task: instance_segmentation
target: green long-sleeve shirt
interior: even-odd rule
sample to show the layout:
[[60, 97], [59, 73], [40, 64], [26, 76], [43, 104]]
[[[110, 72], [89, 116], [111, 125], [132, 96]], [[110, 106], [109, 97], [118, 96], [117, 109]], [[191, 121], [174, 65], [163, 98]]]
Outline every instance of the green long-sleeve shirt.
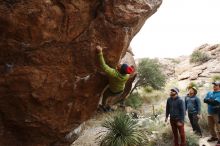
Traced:
[[111, 91], [115, 93], [122, 92], [124, 90], [125, 86], [126, 83], [129, 78], [129, 74], [121, 74], [115, 69], [110, 67], [106, 64], [104, 59], [103, 54], [101, 51], [98, 55], [99, 62], [101, 67], [107, 75], [109, 79], [109, 87]]

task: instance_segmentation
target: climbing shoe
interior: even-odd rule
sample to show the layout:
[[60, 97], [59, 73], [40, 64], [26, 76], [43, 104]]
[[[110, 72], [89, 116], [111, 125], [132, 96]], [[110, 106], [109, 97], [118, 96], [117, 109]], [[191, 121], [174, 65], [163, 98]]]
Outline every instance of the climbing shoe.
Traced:
[[211, 142], [216, 141], [219, 139], [215, 137], [212, 137], [208, 139], [207, 142]]
[[97, 110], [99, 112], [105, 112], [105, 107], [103, 105], [99, 104]]

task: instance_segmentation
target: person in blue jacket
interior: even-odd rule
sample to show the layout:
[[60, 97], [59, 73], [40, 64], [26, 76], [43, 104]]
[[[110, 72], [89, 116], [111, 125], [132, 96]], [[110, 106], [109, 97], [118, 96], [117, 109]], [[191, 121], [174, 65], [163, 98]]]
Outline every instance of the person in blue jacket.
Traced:
[[186, 111], [188, 111], [188, 117], [190, 121], [190, 123], [192, 127], [194, 132], [200, 136], [202, 136], [202, 132], [198, 122], [200, 117], [201, 109], [201, 104], [200, 99], [196, 96], [197, 94], [197, 89], [194, 87], [192, 87], [188, 89], [188, 93], [186, 97], [185, 98]]
[[220, 125], [218, 121], [219, 121], [219, 116], [218, 118], [219, 112], [218, 108], [220, 104], [220, 82], [218, 81], [212, 83], [213, 85], [213, 91], [207, 93], [206, 97], [204, 99], [204, 103], [208, 104], [208, 121], [209, 129], [211, 136], [212, 137], [207, 140], [209, 142], [215, 141], [219, 140], [218, 141], [217, 145], [220, 145]]

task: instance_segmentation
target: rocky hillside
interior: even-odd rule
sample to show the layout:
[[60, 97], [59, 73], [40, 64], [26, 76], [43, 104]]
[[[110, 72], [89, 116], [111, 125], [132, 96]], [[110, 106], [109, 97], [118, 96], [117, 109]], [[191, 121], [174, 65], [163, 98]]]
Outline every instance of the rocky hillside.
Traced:
[[100, 73], [101, 71], [97, 62], [95, 47], [100, 44], [104, 49], [104, 55], [108, 64], [113, 67], [121, 61], [128, 61], [123, 59], [128, 55], [132, 62], [133, 56], [127, 51], [131, 40], [140, 29], [145, 22], [145, 20], [155, 13], [163, 0], [119, 0], [115, 1], [109, 0], [80, 0], [82, 1], [66, 0], [0, 0], [0, 106], [0, 146], [13, 146], [17, 145], [22, 146], [56, 146], [68, 145], [69, 141], [64, 137], [84, 121], [92, 117], [97, 107], [100, 95], [107, 83], [107, 78]]
[[203, 53], [205, 53], [208, 57], [207, 61], [202, 63], [190, 63], [190, 56], [180, 56], [179, 58], [165, 59], [160, 59], [160, 63], [164, 64], [164, 68], [165, 72], [169, 79], [175, 78], [179, 81], [179, 85], [183, 87], [187, 85], [188, 83], [193, 81], [194, 82], [199, 84], [197, 85], [203, 85], [207, 83], [208, 85], [211, 81], [212, 77], [218, 75], [220, 76], [220, 44], [211, 45], [207, 44], [204, 44], [194, 50], [194, 51], [198, 50]]

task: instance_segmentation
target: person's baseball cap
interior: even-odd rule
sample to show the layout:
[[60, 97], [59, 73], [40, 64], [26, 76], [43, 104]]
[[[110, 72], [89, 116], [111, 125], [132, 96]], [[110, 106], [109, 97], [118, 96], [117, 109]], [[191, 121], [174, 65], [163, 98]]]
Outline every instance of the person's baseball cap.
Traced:
[[173, 91], [177, 93], [178, 94], [179, 93], [179, 89], [175, 87], [170, 90]]
[[191, 89], [193, 89], [195, 93], [195, 95], [196, 95], [198, 91], [197, 90], [195, 87], [191, 87]]
[[220, 81], [216, 81], [211, 83], [214, 85], [220, 85]]

